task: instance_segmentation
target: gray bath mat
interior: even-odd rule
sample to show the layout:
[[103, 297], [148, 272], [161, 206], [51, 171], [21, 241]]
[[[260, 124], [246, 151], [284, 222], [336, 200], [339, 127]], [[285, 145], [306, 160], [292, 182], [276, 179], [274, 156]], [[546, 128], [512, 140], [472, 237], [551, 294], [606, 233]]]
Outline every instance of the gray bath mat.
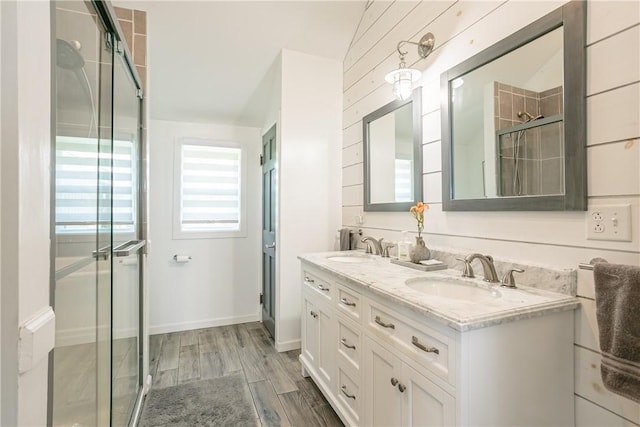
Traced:
[[259, 426], [260, 424], [248, 386], [242, 373], [237, 373], [218, 378], [193, 382], [160, 389], [152, 389], [147, 395], [139, 426], [143, 427], [180, 426], [188, 427], [211, 426]]

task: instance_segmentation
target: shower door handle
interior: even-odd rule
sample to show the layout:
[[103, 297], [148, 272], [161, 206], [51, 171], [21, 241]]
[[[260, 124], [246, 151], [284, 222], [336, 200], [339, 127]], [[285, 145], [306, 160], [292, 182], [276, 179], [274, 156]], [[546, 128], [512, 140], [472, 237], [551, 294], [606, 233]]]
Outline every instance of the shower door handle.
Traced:
[[99, 258], [103, 258], [104, 260], [108, 259], [111, 253], [111, 245], [107, 245], [92, 252], [92, 256], [97, 259]]
[[124, 257], [129, 256], [136, 253], [138, 250], [146, 245], [146, 240], [131, 240], [113, 249], [113, 255], [116, 257]]

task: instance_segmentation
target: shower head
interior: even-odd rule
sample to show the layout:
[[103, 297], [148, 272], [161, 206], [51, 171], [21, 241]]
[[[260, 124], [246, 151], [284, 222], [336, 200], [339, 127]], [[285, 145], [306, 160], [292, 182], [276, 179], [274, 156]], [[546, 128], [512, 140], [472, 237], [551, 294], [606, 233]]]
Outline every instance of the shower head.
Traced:
[[79, 42], [74, 40], [70, 42], [61, 39], [57, 39], [56, 50], [56, 65], [64, 69], [71, 70], [77, 70], [82, 68], [85, 63], [83, 58], [79, 50], [81, 46]]
[[[80, 52], [81, 47], [81, 43], [76, 40], [67, 41], [62, 39], [56, 39], [56, 65], [61, 68], [72, 72], [80, 83], [82, 90], [85, 94], [90, 105], [92, 114], [88, 134], [90, 137], [94, 123], [97, 127], [97, 119], [93, 93], [87, 73], [85, 69], [85, 61]], [[66, 73], [56, 73], [57, 78]]]
[[527, 112], [525, 111], [519, 111], [517, 114], [518, 117], [521, 118], [523, 117], [521, 116], [525, 116], [525, 120], [523, 121], [527, 122], [536, 120], [544, 118], [544, 116], [543, 115], [533, 116]]

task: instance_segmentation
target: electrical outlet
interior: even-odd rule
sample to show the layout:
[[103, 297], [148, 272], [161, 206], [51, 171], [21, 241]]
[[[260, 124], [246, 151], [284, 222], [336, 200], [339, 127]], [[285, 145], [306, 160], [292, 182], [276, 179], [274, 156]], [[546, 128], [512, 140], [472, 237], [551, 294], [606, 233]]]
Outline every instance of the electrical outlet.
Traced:
[[590, 207], [587, 219], [587, 239], [594, 240], [625, 241], [632, 241], [631, 228], [631, 205], [625, 204], [623, 205], [597, 205]]

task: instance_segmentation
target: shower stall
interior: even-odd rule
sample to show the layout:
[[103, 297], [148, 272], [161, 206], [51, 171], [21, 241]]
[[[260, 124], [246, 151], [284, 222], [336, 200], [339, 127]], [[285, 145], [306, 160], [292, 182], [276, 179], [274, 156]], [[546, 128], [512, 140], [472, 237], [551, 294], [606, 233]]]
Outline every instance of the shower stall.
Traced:
[[52, 259], [51, 302], [56, 314], [56, 343], [50, 358], [48, 424], [54, 426], [125, 426], [134, 422], [142, 402], [143, 382], [143, 265], [145, 245], [143, 225], [143, 198], [142, 85], [113, 9], [107, 1], [52, 1], [52, 72], [55, 91], [52, 98], [53, 122], [52, 208], [51, 217]]

